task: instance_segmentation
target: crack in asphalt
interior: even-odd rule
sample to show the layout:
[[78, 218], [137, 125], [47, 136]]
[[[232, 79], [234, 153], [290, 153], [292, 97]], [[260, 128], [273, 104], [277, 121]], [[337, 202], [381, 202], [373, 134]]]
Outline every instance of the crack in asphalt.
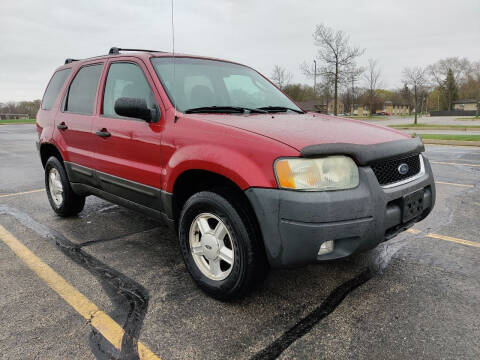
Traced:
[[118, 323], [123, 324], [124, 334], [120, 351], [117, 349], [92, 326], [89, 342], [92, 352], [97, 359], [135, 360], [139, 359], [137, 347], [137, 341], [148, 306], [149, 298], [148, 292], [143, 286], [85, 252], [77, 245], [73, 243], [60, 233], [37, 222], [27, 214], [15, 208], [5, 205], [0, 205], [0, 214], [6, 214], [14, 217], [22, 224], [39, 235], [53, 242], [65, 255], [96, 277], [114, 305], [114, 309], [109, 315]]
[[320, 305], [285, 332], [278, 338], [267, 346], [252, 356], [249, 360], [272, 360], [278, 358], [287, 348], [314, 328], [321, 320], [325, 318], [334, 311], [351, 292], [368, 281], [376, 275], [381, 275], [390, 262], [394, 254], [406, 245], [406, 241], [401, 240], [390, 243], [384, 243], [383, 249], [375, 250], [381, 252], [374, 259], [375, 261], [371, 263], [356, 276], [336, 287]]
[[366, 269], [357, 276], [345, 282], [331, 292], [327, 298], [318, 307], [297, 323], [264, 349], [254, 355], [250, 360], [257, 360], [276, 359], [292, 344], [307, 333], [324, 318], [328, 316], [343, 300], [349, 293], [372, 278], [374, 273], [371, 269]]

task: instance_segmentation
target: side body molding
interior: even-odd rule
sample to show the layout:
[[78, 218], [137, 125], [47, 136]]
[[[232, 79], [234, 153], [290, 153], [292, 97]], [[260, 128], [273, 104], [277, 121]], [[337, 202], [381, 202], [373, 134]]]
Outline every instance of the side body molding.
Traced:
[[123, 206], [143, 213], [155, 218], [160, 218], [170, 223], [172, 218], [172, 204], [173, 198], [171, 194], [156, 188], [118, 177], [66, 161], [64, 163], [72, 188], [76, 193], [83, 194], [92, 194]]

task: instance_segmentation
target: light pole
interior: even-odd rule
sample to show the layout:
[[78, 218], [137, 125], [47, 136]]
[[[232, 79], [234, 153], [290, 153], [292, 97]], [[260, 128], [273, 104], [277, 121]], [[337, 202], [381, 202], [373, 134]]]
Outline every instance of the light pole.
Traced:
[[314, 89], [313, 87], [314, 93], [315, 98], [316, 96], [316, 77], [317, 73], [316, 68], [316, 60], [313, 60], [314, 64]]

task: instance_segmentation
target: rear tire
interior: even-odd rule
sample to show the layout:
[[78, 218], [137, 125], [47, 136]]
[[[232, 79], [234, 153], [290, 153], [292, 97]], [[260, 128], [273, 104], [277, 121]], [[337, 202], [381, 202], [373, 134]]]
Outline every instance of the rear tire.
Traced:
[[63, 165], [57, 157], [52, 156], [47, 161], [45, 167], [45, 184], [49, 201], [51, 206], [55, 213], [62, 217], [74, 216], [83, 210], [85, 203], [85, 196], [81, 196], [74, 193], [72, 189], [66, 172]]
[[234, 192], [227, 188], [220, 188], [212, 191], [203, 191], [195, 194], [188, 199], [184, 205], [179, 219], [179, 238], [181, 250], [186, 266], [192, 277], [200, 288], [209, 295], [220, 300], [231, 300], [245, 296], [264, 280], [267, 268], [267, 264], [265, 254], [257, 228], [242, 199]]

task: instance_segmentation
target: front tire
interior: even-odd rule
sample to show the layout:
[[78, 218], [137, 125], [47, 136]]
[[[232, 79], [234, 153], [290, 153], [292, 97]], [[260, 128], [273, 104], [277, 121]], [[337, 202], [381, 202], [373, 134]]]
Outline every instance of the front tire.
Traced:
[[181, 213], [179, 223], [179, 238], [181, 250], [186, 266], [192, 277], [200, 288], [212, 297], [222, 300], [229, 300], [242, 297], [248, 293], [265, 278], [266, 270], [266, 261], [260, 237], [253, 220], [240, 196], [228, 189], [219, 189], [215, 191], [203, 191], [195, 194], [186, 201]]
[[52, 156], [48, 160], [45, 166], [45, 184], [49, 201], [51, 206], [55, 213], [62, 217], [74, 216], [83, 210], [85, 202], [85, 196], [81, 196], [74, 193], [72, 189], [63, 165], [56, 157]]

